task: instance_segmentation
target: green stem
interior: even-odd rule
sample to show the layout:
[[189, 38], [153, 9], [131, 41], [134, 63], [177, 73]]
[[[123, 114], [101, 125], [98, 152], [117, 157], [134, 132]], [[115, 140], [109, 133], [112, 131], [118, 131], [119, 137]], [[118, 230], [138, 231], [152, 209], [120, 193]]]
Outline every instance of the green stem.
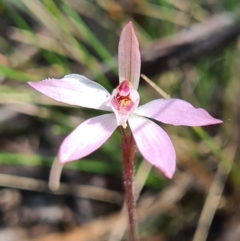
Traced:
[[134, 192], [134, 165], [135, 151], [136, 147], [134, 139], [131, 133], [127, 134], [123, 128], [122, 131], [122, 141], [123, 165], [123, 174], [125, 193], [125, 200], [128, 212], [128, 215], [130, 227], [130, 233], [131, 241], [139, 241], [136, 210], [136, 202]]

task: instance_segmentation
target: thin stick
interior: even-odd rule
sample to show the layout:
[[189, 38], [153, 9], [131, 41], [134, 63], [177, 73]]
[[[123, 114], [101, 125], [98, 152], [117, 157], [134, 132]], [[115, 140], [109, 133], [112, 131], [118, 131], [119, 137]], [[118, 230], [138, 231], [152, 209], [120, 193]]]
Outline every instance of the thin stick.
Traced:
[[61, 183], [58, 190], [54, 192], [50, 191], [48, 187], [48, 182], [41, 180], [33, 178], [26, 177], [22, 177], [8, 174], [0, 174], [0, 186], [13, 188], [23, 190], [27, 190], [47, 193], [51, 193], [55, 195], [71, 195], [76, 197], [85, 198], [112, 203], [119, 205], [121, 205], [122, 201], [122, 195], [116, 191], [112, 191], [104, 188], [97, 187], [85, 185], [75, 185], [71, 187], [67, 184]]
[[152, 87], [160, 94], [163, 98], [168, 99], [170, 98], [170, 95], [169, 95], [165, 92], [158, 86], [156, 84], [143, 74], [141, 74], [141, 77]]

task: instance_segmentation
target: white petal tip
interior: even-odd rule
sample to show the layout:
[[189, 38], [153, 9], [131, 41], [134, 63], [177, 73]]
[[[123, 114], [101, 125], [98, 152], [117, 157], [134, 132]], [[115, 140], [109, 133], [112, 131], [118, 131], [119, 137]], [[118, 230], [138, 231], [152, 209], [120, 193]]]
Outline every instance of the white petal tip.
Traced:
[[172, 179], [174, 175], [175, 171], [174, 172], [168, 173], [164, 173], [164, 176], [169, 179]]
[[75, 161], [77, 159], [70, 159], [72, 158], [68, 156], [62, 151], [61, 150], [61, 146], [58, 154], [58, 157], [59, 165], [63, 165], [71, 161]]
[[163, 167], [154, 166], [167, 178], [170, 179], [172, 179], [175, 173], [176, 169], [176, 168], [175, 166], [169, 167], [166, 169], [166, 167], [164, 171]]
[[221, 120], [217, 119], [215, 119], [215, 123], [213, 124], [220, 124], [225, 123]]

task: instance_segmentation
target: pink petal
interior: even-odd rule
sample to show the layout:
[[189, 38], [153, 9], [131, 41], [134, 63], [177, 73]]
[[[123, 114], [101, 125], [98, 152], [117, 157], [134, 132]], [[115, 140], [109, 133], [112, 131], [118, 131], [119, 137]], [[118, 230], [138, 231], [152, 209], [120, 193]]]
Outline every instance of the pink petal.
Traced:
[[111, 110], [111, 108], [105, 105], [110, 101], [111, 96], [107, 90], [99, 84], [81, 75], [74, 74], [70, 74], [61, 79], [47, 79], [42, 81], [36, 82], [28, 82], [29, 85], [38, 91], [55, 100], [63, 102], [69, 104], [74, 105], [96, 109], [107, 110]]
[[58, 155], [60, 163], [64, 163], [82, 158], [88, 155], [100, 147], [113, 133], [117, 126], [116, 118], [114, 114], [106, 114], [92, 118], [85, 121], [76, 128], [70, 135], [66, 137], [61, 146]]
[[140, 152], [147, 161], [151, 164], [155, 166], [159, 169], [164, 173], [166, 177], [171, 178], [175, 172], [176, 164], [176, 156], [174, 148], [171, 141], [169, 137], [163, 129], [153, 122], [143, 117], [131, 114], [128, 121], [134, 137], [137, 146]]
[[169, 100], [162, 99], [158, 99], [141, 106], [134, 111], [135, 114], [155, 119], [162, 122], [167, 124], [171, 124], [177, 126], [181, 125], [190, 126], [200, 126], [216, 124], [222, 123], [222, 121], [218, 119], [213, 118], [208, 112], [201, 108], [195, 108], [189, 103], [185, 101], [178, 99], [167, 99]]
[[136, 36], [134, 30], [133, 26], [131, 22], [129, 22], [123, 29], [120, 38], [119, 46], [118, 51], [119, 74], [119, 79], [120, 83], [124, 80], [129, 80], [131, 83], [134, 89], [137, 89], [138, 87], [140, 76], [140, 71], [141, 61], [140, 57], [139, 44]]

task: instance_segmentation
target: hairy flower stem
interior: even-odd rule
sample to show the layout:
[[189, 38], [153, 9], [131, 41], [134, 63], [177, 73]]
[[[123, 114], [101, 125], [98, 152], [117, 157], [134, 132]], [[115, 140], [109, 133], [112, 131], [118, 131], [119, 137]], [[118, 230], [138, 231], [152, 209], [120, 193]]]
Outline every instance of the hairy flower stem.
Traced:
[[137, 224], [136, 207], [136, 203], [134, 191], [134, 165], [135, 151], [136, 147], [134, 139], [131, 132], [130, 133], [126, 133], [125, 129], [121, 128], [122, 134], [122, 139], [121, 146], [122, 144], [123, 162], [123, 174], [125, 193], [125, 200], [128, 212], [129, 223], [130, 227], [130, 235], [131, 241], [139, 241], [138, 228]]

